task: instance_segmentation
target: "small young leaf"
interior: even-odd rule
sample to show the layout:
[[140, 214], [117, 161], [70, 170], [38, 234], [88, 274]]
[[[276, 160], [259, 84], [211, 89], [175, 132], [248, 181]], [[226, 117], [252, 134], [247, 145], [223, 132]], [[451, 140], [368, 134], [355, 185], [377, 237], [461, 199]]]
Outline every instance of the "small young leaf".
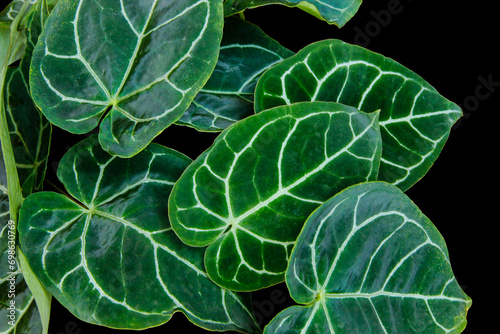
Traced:
[[281, 312], [266, 327], [264, 333], [274, 334], [287, 333], [347, 333], [351, 334], [380, 333], [459, 333], [465, 328], [467, 310], [471, 304], [470, 298], [462, 291], [453, 274], [445, 242], [433, 224], [420, 211], [412, 201], [395, 186], [382, 182], [369, 182], [350, 187], [327, 201], [308, 218], [293, 250], [286, 274], [286, 281], [292, 298], [303, 306], [294, 306]]
[[307, 216], [324, 201], [349, 185], [370, 180], [376, 180], [380, 158], [381, 143], [377, 113], [369, 114], [362, 113], [353, 108], [335, 103], [309, 102], [274, 108], [240, 121], [221, 133], [212, 147], [192, 163], [175, 185], [169, 200], [169, 213], [173, 229], [185, 243], [195, 246], [209, 246], [205, 256], [205, 264], [209, 275], [216, 283], [227, 288], [242, 291], [254, 290], [272, 285], [283, 281], [289, 255], [298, 234]]
[[423, 79], [403, 66], [388, 58], [360, 47], [352, 45], [336, 40], [326, 40], [311, 44], [266, 72], [258, 82], [255, 94], [255, 108], [257, 112], [280, 105], [289, 104], [302, 101], [331, 101], [353, 106], [365, 112], [380, 110], [380, 126], [382, 134], [383, 148], [379, 179], [396, 185], [404, 191], [408, 189], [426, 174], [440, 153], [449, 135], [451, 127], [462, 115], [460, 108], [443, 97]]
[[265, 34], [259, 27], [235, 17], [225, 18], [223, 38], [221, 43], [220, 54], [214, 71], [208, 81], [198, 94], [189, 108], [177, 122], [177, 124], [191, 126], [200, 131], [221, 131], [235, 122], [253, 114], [253, 95], [257, 81], [264, 71], [284, 59], [293, 55], [293, 53]]
[[323, 20], [330, 24], [334, 24], [340, 28], [346, 24], [357, 12], [361, 4], [362, 0], [278, 0], [227, 0], [224, 5], [225, 16], [227, 16], [242, 12], [248, 8], [253, 8], [273, 4], [280, 4], [289, 7], [297, 7], [319, 19]]
[[196, 94], [207, 81], [216, 64], [223, 27], [222, 0], [179, 0], [175, 1], [155, 0], [140, 1], [124, 0], [99, 1], [95, 0], [61, 0], [49, 17], [33, 53], [30, 82], [33, 98], [49, 121], [66, 130], [75, 133], [87, 133], [96, 127], [101, 120], [99, 139], [103, 148], [110, 153], [125, 157], [133, 156], [145, 147], [162, 131], [182, 116]]
[[203, 266], [204, 249], [188, 247], [181, 242], [173, 232], [168, 221], [167, 198], [174, 183], [192, 160], [179, 153], [156, 144], [152, 144], [132, 158], [124, 159], [113, 156], [102, 150], [95, 135], [72, 147], [59, 163], [58, 176], [71, 197], [51, 192], [40, 192], [27, 197], [20, 211], [19, 231], [22, 248], [32, 270], [58, 301], [79, 318], [88, 322], [115, 328], [143, 329], [167, 322], [175, 311], [181, 311], [195, 324], [211, 330], [237, 330], [247, 332], [259, 332], [251, 315], [251, 305], [245, 297], [221, 288], [209, 280]]

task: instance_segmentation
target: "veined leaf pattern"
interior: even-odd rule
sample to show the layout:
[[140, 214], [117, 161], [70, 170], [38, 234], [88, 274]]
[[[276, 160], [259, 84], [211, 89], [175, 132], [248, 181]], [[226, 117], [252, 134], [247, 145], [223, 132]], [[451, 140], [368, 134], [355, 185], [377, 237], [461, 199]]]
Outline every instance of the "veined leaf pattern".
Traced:
[[265, 73], [258, 82], [255, 95], [255, 106], [256, 112], [280, 105], [303, 101], [331, 101], [353, 106], [365, 112], [380, 110], [380, 124], [383, 142], [383, 149], [379, 179], [396, 185], [404, 191], [408, 189], [427, 173], [440, 153], [449, 135], [452, 126], [463, 114], [458, 106], [443, 97], [422, 78], [393, 60], [365, 49], [336, 40], [326, 40], [311, 44]]
[[210, 281], [203, 267], [203, 249], [188, 247], [181, 242], [171, 229], [168, 219], [166, 202], [172, 186], [191, 160], [177, 152], [154, 143], [132, 158], [124, 159], [110, 155], [101, 149], [96, 136], [92, 136], [70, 149], [59, 164], [58, 176], [71, 197], [51, 192], [40, 192], [27, 197], [21, 209], [19, 226], [20, 240], [28, 262], [40, 280], [59, 302], [79, 318], [88, 322], [115, 328], [143, 329], [167, 322], [175, 311], [181, 311], [195, 324], [211, 330], [237, 330], [247, 332], [259, 332], [251, 315], [251, 305], [246, 297], [221, 288]]
[[[42, 188], [47, 162], [50, 144], [51, 130], [50, 124], [36, 108], [29, 94], [29, 90], [26, 73], [17, 67], [8, 69], [5, 82], [4, 96], [6, 116], [23, 195], [26, 196]], [[2, 270], [0, 272], [0, 288], [2, 292], [0, 314], [3, 320], [0, 325], [0, 334], [7, 334], [42, 333], [42, 325], [40, 315], [34, 297], [26, 283], [17, 262], [17, 255], [15, 268], [11, 268], [8, 263], [9, 249], [9, 233], [16, 232], [9, 228], [9, 207], [7, 183], [3, 158], [0, 151], [0, 261]], [[28, 41], [36, 42], [36, 33], [32, 33], [33, 26], [41, 25], [39, 13], [43, 2], [37, 4], [28, 21], [27, 35], [32, 37]], [[13, 276], [15, 281], [15, 318], [14, 325], [8, 323], [11, 319], [6, 315], [11, 313], [8, 308], [10, 301], [8, 292]], [[21, 64], [26, 63], [32, 58], [26, 52], [21, 60]]]
[[190, 126], [202, 131], [221, 131], [235, 122], [253, 114], [254, 113], [253, 96], [257, 81], [264, 71], [293, 54], [293, 53], [265, 34], [259, 27], [235, 17], [225, 18], [223, 38], [221, 44], [219, 57], [215, 68], [209, 80], [196, 96], [191, 105], [181, 118], [177, 122], [177, 124]]
[[96, 0], [61, 0], [49, 17], [33, 53], [31, 68], [30, 84], [35, 102], [50, 121], [68, 131], [75, 133], [88, 133], [100, 123], [99, 139], [103, 148], [112, 154], [127, 157], [135, 155], [163, 130], [182, 116], [196, 94], [206, 82], [214, 68], [218, 54], [223, 22], [222, 11], [222, 0], [147, 0], [143, 1], [121, 0], [100, 1]]
[[[7, 182], [3, 157], [0, 149], [0, 265], [0, 291], [2, 291], [0, 298], [0, 315], [2, 319], [0, 323], [0, 334], [9, 334], [42, 333], [42, 326], [39, 313], [35, 303], [34, 298], [29, 289], [17, 264], [11, 269], [8, 261], [10, 246], [8, 242], [11, 238], [17, 234], [16, 230], [10, 228], [9, 221], [9, 206]], [[15, 283], [15, 298], [10, 298], [9, 293], [11, 283]], [[14, 319], [8, 316], [12, 313], [9, 308], [12, 299], [15, 303]], [[13, 320], [14, 326], [10, 324]]]
[[357, 12], [363, 0], [227, 0], [224, 5], [225, 15], [231, 15], [242, 12], [248, 8], [252, 8], [274, 4], [280, 4], [289, 7], [297, 7], [320, 19], [325, 21], [330, 24], [334, 24], [340, 28], [346, 24]]
[[14, 154], [19, 177], [24, 195], [25, 196], [42, 189], [49, 152], [51, 133], [51, 125], [46, 119], [37, 109], [30, 97], [28, 83], [20, 68], [9, 68], [7, 73], [5, 94], [7, 120], [10, 132], [11, 141], [14, 149]]
[[11, 24], [18, 15], [21, 8], [24, 4], [26, 2], [31, 3], [27, 6], [33, 7], [33, 5], [37, 3], [39, 0], [12, 0], [0, 13], [0, 28], [10, 28]]
[[462, 290], [452, 272], [447, 248], [443, 238], [432, 223], [400, 189], [384, 182], [369, 182], [350, 187], [326, 202], [308, 218], [293, 250], [286, 276], [287, 285], [293, 300], [306, 306], [294, 306], [281, 312], [265, 327], [265, 333], [273, 334], [288, 333], [415, 333], [459, 333], [465, 328], [467, 311], [472, 301]]
[[303, 103], [271, 109], [238, 122], [221, 133], [213, 146], [193, 162], [175, 185], [169, 200], [169, 213], [173, 229], [185, 243], [195, 246], [208, 246], [205, 257], [205, 264], [209, 275], [217, 284], [234, 290], [245, 291], [255, 290], [283, 281], [289, 255], [298, 234], [307, 216], [324, 201], [347, 186], [363, 181], [376, 180], [380, 158], [381, 145], [376, 113], [370, 114], [361, 113], [354, 108], [334, 103]]

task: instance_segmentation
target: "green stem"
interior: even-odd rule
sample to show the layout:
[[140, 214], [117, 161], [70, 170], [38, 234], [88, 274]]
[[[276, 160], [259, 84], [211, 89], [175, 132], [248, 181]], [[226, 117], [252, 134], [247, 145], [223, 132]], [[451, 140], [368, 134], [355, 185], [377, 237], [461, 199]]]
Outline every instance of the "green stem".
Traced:
[[10, 218], [17, 224], [18, 213], [24, 199], [23, 198], [15, 161], [14, 154], [9, 132], [6, 115], [4, 97], [4, 86], [8, 63], [9, 62], [11, 45], [15, 45], [13, 43], [9, 43], [9, 48], [0, 73], [0, 136], [1, 148], [5, 166], [7, 179], [7, 187], [9, 200]]
[[26, 16], [30, 7], [30, 1], [25, 1], [12, 23], [11, 22], [9, 40], [7, 50], [3, 50], [3, 56], [0, 73], [0, 134], [1, 148], [5, 166], [7, 179], [7, 188], [9, 200], [10, 218], [17, 224], [19, 210], [24, 199], [22, 195], [22, 191], [17, 170], [14, 154], [9, 132], [5, 108], [4, 93], [5, 80], [8, 67], [12, 60], [14, 49], [18, 47], [18, 44], [22, 34], [20, 30], [20, 23]]
[[[7, 120], [4, 97], [5, 80], [8, 66], [12, 61], [12, 56], [13, 52], [18, 46], [22, 33], [19, 29], [21, 20], [27, 15], [30, 1], [25, 1], [11, 25], [10, 30], [10, 35], [7, 50], [0, 50], [0, 54], [6, 52], [0, 56], [1, 67], [0, 74], [0, 133], [1, 149], [4, 162], [7, 179], [7, 189], [9, 201], [10, 218], [17, 226], [19, 211], [24, 200], [17, 170], [14, 153], [10, 136]], [[17, 258], [19, 267], [24, 277], [26, 283], [33, 295], [39, 312], [43, 329], [41, 334], [47, 334], [48, 332], [50, 314], [51, 296], [40, 283], [29, 266], [23, 254], [21, 249], [17, 246]], [[17, 324], [15, 330], [17, 332]]]

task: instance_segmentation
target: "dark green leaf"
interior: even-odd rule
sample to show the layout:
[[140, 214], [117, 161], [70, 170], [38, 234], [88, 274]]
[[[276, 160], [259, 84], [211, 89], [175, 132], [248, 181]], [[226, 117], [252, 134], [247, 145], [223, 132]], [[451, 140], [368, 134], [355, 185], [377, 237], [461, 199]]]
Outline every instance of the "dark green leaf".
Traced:
[[221, 131], [235, 122], [253, 114], [253, 95], [257, 81], [264, 71], [284, 59], [294, 54], [293, 53], [265, 34], [259, 27], [234, 17], [225, 19], [223, 39], [222, 39], [219, 58], [214, 71], [206, 84], [200, 91], [189, 108], [177, 122], [178, 124], [191, 126], [201, 131]]
[[381, 182], [372, 182], [353, 186], [335, 196], [324, 204], [308, 218], [293, 250], [286, 276], [287, 285], [293, 300], [306, 306], [294, 306], [278, 314], [265, 329], [265, 333], [273, 334], [288, 333], [334, 333], [338, 334], [393, 333], [459, 333], [465, 328], [467, 310], [471, 304], [470, 298], [463, 292], [452, 272], [447, 248], [441, 235], [428, 218], [423, 215], [415, 204], [395, 186]]
[[[51, 128], [50, 124], [39, 112], [34, 105], [28, 92], [27, 83], [19, 68], [9, 68], [6, 77], [4, 94], [5, 108], [10, 135], [12, 145], [18, 173], [24, 196], [41, 189], [45, 173], [50, 144]], [[10, 247], [17, 246], [17, 241], [12, 243], [17, 233], [17, 229], [11, 229], [9, 223], [9, 203], [7, 189], [7, 181], [2, 156], [0, 151], [0, 259], [2, 264], [0, 274], [0, 288], [2, 292], [0, 311], [3, 320], [0, 325], [0, 333], [22, 334], [27, 333], [42, 333], [42, 325], [40, 315], [33, 296], [25, 282], [24, 277], [18, 265], [19, 257], [18, 251], [16, 248], [15, 264], [11, 266], [8, 261], [12, 251]], [[15, 301], [15, 315], [11, 324], [7, 323], [12, 319], [7, 317], [10, 312], [8, 307], [11, 300]], [[9, 298], [9, 290], [12, 276], [15, 282], [15, 298]]]
[[380, 168], [379, 179], [396, 185], [405, 191], [425, 175], [439, 155], [449, 135], [451, 127], [462, 114], [458, 106], [443, 97], [423, 79], [395, 61], [365, 49], [336, 40], [325, 40], [310, 45], [266, 72], [260, 79], [256, 89], [255, 102], [256, 112], [280, 105], [303, 101], [331, 101], [353, 106], [365, 112], [380, 110], [380, 122], [383, 144], [383, 154]]
[[169, 214], [174, 230], [186, 244], [197, 246], [209, 246], [205, 256], [205, 264], [209, 275], [219, 285], [235, 290], [246, 291], [258, 289], [283, 281], [290, 251], [307, 216], [324, 201], [347, 186], [369, 180], [376, 180], [380, 158], [381, 144], [377, 113], [369, 114], [361, 113], [354, 108], [334, 103], [315, 102], [278, 107], [240, 121], [220, 134], [215, 144], [190, 166], [176, 184], [169, 200]]
[[238, 330], [248, 332], [257, 332], [251, 313], [251, 307], [245, 297], [221, 288], [210, 281], [203, 267], [203, 249], [187, 247], [176, 237], [169, 224], [167, 210], [167, 199], [174, 183], [190, 162], [184, 155], [154, 143], [132, 158], [124, 159], [110, 155], [101, 149], [96, 136], [91, 136], [69, 150], [59, 164], [58, 176], [71, 197], [51, 192], [41, 192], [27, 197], [20, 211], [19, 231], [21, 244], [29, 264], [40, 280], [60, 303], [83, 321], [115, 328], [143, 329], [167, 322], [175, 311], [181, 311], [195, 324], [211, 330]]
[[[10, 28], [12, 23], [18, 15], [25, 2], [30, 2], [27, 4], [28, 8], [27, 7], [28, 12], [34, 8], [33, 4], [41, 0], [12, 0], [0, 13], [0, 28]], [[25, 18], [21, 24], [21, 28], [25, 24], [26, 19]]]
[[31, 68], [30, 84], [34, 100], [51, 122], [73, 133], [88, 133], [100, 123], [99, 140], [103, 148], [112, 154], [129, 157], [143, 149], [155, 137], [167, 127], [181, 117], [199, 90], [205, 84], [214, 68], [218, 54], [223, 25], [222, 0], [179, 0], [175, 1], [157, 0], [133, 1], [61, 0], [49, 17], [33, 53]]
[[224, 5], [224, 10], [226, 16], [242, 12], [248, 8], [253, 8], [273, 4], [280, 4], [289, 7], [297, 7], [314, 16], [331, 24], [341, 27], [347, 23], [357, 12], [361, 4], [362, 0], [280, 0], [227, 0]]
[[50, 1], [39, 0], [36, 6], [28, 19], [28, 25], [26, 31], [26, 45], [25, 52], [21, 60], [20, 66], [23, 73], [23, 75], [27, 82], [29, 82], [29, 76], [30, 66], [32, 58], [32, 54], [46, 20], [52, 9], [55, 4], [51, 4]]
[[9, 68], [7, 75], [4, 96], [6, 104], [6, 111], [11, 140], [13, 146], [17, 169], [24, 197], [34, 192], [42, 189], [49, 152], [51, 133], [51, 125], [37, 109], [31, 99], [27, 81], [19, 68]]
[[[8, 263], [13, 260], [8, 255], [16, 255], [15, 251], [17, 231], [13, 222], [9, 223], [9, 204], [5, 168], [2, 154], [0, 149], [0, 264], [0, 319], [0, 334], [11, 334], [42, 333], [42, 325], [39, 313], [33, 296], [29, 289], [17, 264], [17, 261]], [[12, 311], [8, 308], [14, 303]]]

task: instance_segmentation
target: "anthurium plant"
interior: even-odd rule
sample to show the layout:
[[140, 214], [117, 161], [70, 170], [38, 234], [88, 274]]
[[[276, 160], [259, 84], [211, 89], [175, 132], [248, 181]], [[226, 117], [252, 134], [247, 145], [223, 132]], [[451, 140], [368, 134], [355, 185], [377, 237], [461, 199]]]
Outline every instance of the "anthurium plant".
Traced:
[[[233, 331], [252, 333], [461, 333], [472, 300], [463, 292], [452, 271], [448, 249], [440, 232], [404, 192], [425, 176], [441, 152], [454, 124], [463, 115], [459, 106], [442, 96], [429, 82], [396, 61], [362, 47], [335, 39], [319, 40], [294, 53], [244, 19], [245, 10], [271, 4], [297, 7], [329, 24], [342, 27], [357, 13], [361, 0], [290, 1], [278, 0], [33, 0], [13, 0], [0, 14], [1, 59], [0, 168], [1, 333], [48, 333], [52, 297], [83, 322], [116, 329], [141, 330], [165, 324], [179, 311], [194, 325], [210, 331]], [[202, 154], [194, 158], [155, 142], [155, 138], [175, 124], [218, 135]], [[268, 323], [258, 323], [252, 305], [253, 292], [284, 282], [296, 304], [284, 310]], [[44, 181], [51, 145], [53, 128], [83, 136], [81, 141], [68, 149], [56, 167], [60, 186], [48, 187]]]

